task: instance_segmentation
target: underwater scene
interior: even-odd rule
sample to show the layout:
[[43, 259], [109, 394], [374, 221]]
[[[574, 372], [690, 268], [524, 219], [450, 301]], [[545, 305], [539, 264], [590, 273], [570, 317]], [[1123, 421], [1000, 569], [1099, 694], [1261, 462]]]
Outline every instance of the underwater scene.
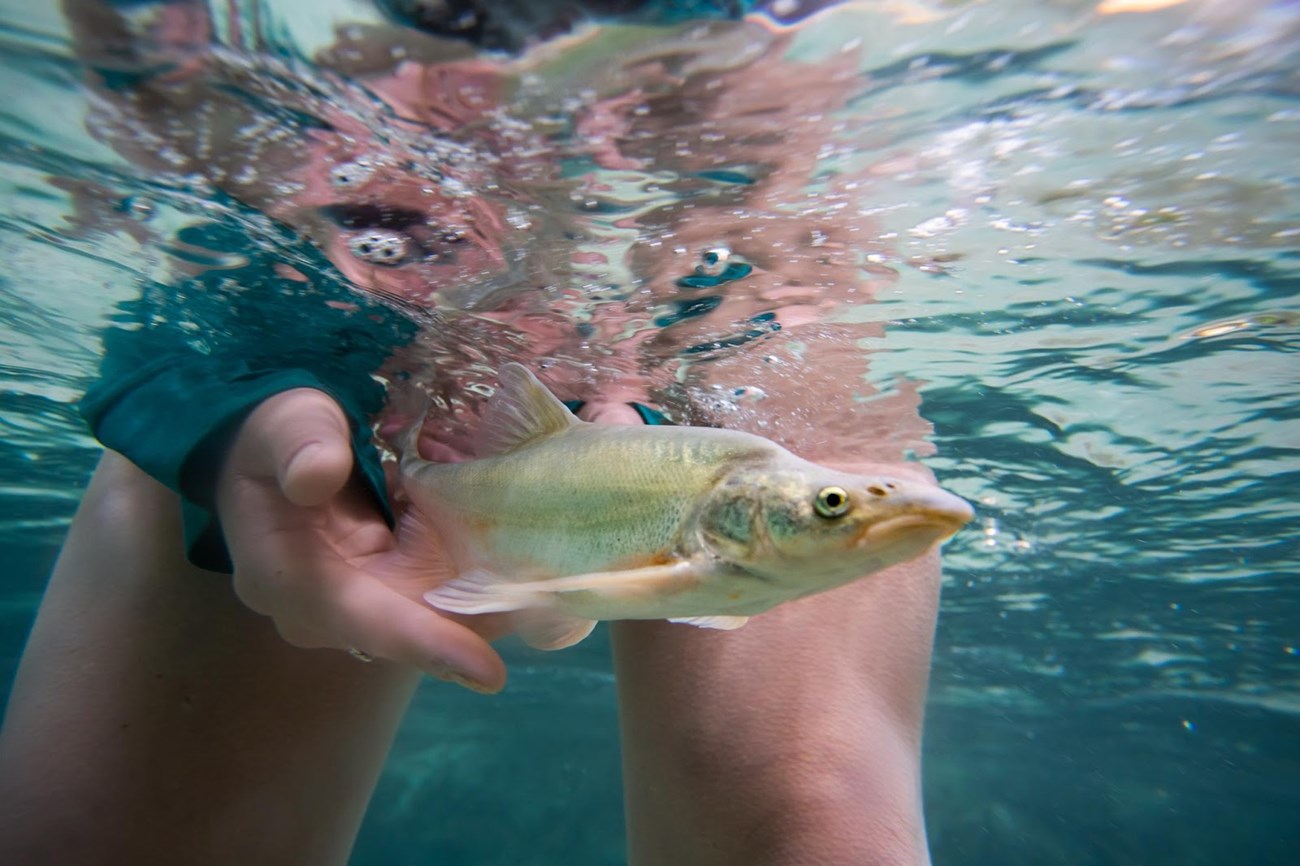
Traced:
[[[173, 349], [212, 358], [327, 355], [325, 364], [375, 389], [374, 434], [388, 448], [417, 400], [431, 401], [438, 440], [472, 446], [477, 420], [505, 362], [522, 362], [567, 402], [614, 394], [681, 424], [748, 430], [813, 458], [921, 462], [975, 509], [975, 519], [947, 543], [923, 745], [925, 821], [935, 864], [1144, 864], [1288, 866], [1300, 857], [1300, 46], [1300, 4], [1291, 0], [774, 0], [764, 3], [495, 3], [340, 0], [0, 3], [0, 563], [0, 681], [7, 696], [55, 558], [101, 451], [78, 407], [95, 381]], [[490, 699], [428, 679], [403, 721], [351, 857], [353, 865], [626, 863], [617, 706], [607, 625], [582, 644], [552, 654], [503, 641], [510, 685]]]

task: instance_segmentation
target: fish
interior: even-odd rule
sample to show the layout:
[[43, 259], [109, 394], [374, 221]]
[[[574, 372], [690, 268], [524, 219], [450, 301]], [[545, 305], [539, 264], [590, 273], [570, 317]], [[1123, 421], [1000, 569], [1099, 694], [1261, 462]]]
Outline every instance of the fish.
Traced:
[[579, 420], [524, 366], [509, 362], [500, 369], [500, 383], [484, 410], [475, 460], [441, 464], [421, 459], [417, 446], [421, 424], [412, 425], [399, 449], [399, 490], [407, 506], [398, 532], [399, 548], [447, 579], [423, 595], [432, 607], [457, 614], [512, 613], [513, 624], [527, 643], [541, 649], [561, 649], [583, 640], [600, 620], [663, 619], [716, 629], [738, 629], [752, 616], [784, 602], [833, 588], [921, 555], [973, 519], [968, 502], [932, 484], [887, 475], [858, 475], [815, 464], [762, 437], [742, 431], [704, 427], [599, 425]]

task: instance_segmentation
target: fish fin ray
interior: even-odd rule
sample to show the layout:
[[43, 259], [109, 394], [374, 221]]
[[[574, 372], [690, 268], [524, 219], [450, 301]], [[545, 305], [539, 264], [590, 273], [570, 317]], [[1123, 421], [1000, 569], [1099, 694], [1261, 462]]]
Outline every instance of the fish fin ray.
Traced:
[[531, 609], [518, 611], [512, 617], [512, 621], [524, 641], [533, 648], [550, 651], [566, 648], [578, 643], [590, 635], [596, 625], [595, 620], [570, 616], [553, 611]]
[[404, 469], [426, 462], [420, 456], [418, 444], [426, 421], [433, 404], [433, 399], [426, 393], [421, 392], [419, 407], [408, 424], [396, 438], [399, 466]]
[[508, 363], [502, 366], [499, 376], [500, 386], [488, 402], [481, 427], [482, 443], [478, 450], [480, 457], [508, 453], [538, 439], [561, 432], [581, 422], [526, 368], [516, 363]]
[[529, 593], [559, 595], [580, 592], [592, 592], [607, 599], [628, 600], [651, 593], [674, 593], [697, 586], [705, 568], [693, 560], [681, 560], [673, 563], [617, 571], [595, 572], [516, 584], [511, 589]]
[[609, 601], [636, 601], [648, 596], [672, 594], [696, 587], [711, 567], [692, 560], [683, 560], [672, 563], [618, 571], [600, 572], [523, 582], [513, 582], [485, 569], [469, 570], [426, 593], [424, 599], [434, 607], [452, 612], [469, 614], [501, 612], [550, 607], [554, 601], [572, 593], [589, 592]]
[[670, 618], [669, 622], [689, 624], [697, 627], [724, 630], [733, 630], [744, 626], [750, 618], [746, 616], [734, 616], [719, 615], [715, 616], [686, 617]]
[[409, 503], [398, 521], [396, 557], [401, 563], [394, 572], [408, 573], [415, 570], [428, 574], [430, 582], [450, 579], [456, 576], [456, 569], [444, 554], [440, 533], [431, 520], [413, 503]]
[[514, 611], [530, 606], [532, 599], [530, 593], [518, 591], [518, 586], [485, 569], [469, 570], [425, 593], [423, 597], [426, 602], [438, 609], [461, 614], [476, 614]]

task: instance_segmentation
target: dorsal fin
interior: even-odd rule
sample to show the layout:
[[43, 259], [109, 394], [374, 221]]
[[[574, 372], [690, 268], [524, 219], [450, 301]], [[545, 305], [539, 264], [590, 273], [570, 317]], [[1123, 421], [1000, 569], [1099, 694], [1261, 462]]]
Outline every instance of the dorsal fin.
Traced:
[[483, 457], [507, 453], [534, 441], [563, 431], [581, 422], [526, 368], [516, 363], [508, 363], [502, 366], [499, 377], [500, 385], [487, 404], [481, 429], [482, 443], [477, 450], [478, 456]]

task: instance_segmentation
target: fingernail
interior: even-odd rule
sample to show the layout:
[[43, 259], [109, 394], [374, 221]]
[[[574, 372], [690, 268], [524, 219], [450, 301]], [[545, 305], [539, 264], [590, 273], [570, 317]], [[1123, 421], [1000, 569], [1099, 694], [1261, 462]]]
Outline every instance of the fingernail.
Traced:
[[468, 676], [441, 664], [436, 664], [427, 670], [434, 677], [444, 681], [453, 683], [480, 694], [494, 694], [496, 690]]
[[448, 672], [446, 679], [449, 681], [480, 694], [493, 694], [496, 690], [464, 675], [454, 672]]

